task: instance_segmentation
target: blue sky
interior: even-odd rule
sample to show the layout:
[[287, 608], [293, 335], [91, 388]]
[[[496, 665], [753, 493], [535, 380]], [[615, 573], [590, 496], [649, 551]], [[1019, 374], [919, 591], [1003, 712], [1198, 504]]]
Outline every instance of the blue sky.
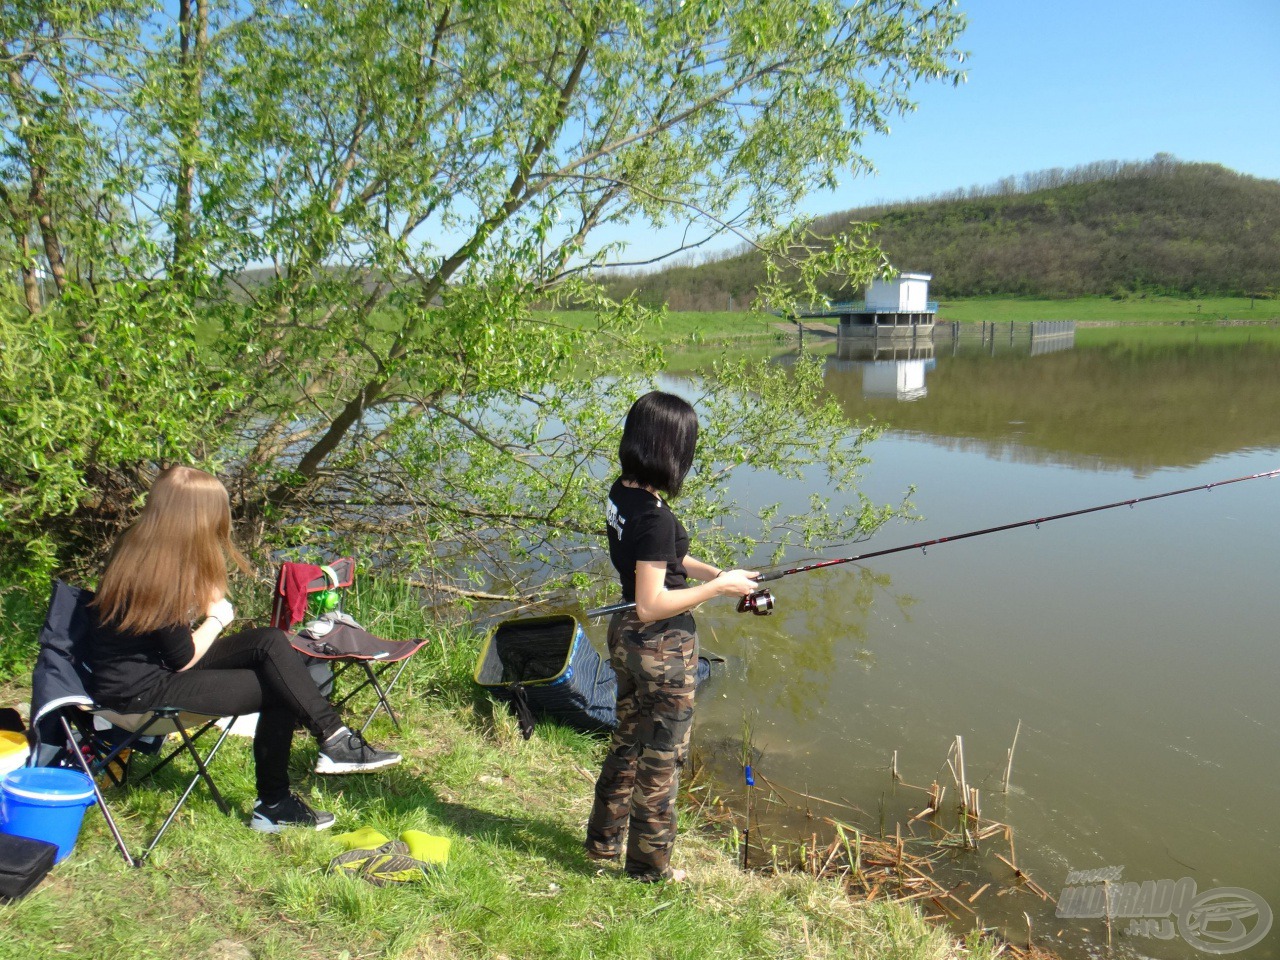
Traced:
[[[877, 174], [848, 177], [836, 192], [812, 195], [804, 210], [818, 215], [885, 200], [910, 199], [1052, 167], [1070, 167], [1102, 160], [1146, 160], [1163, 151], [1185, 161], [1212, 162], [1258, 177], [1280, 180], [1280, 0], [961, 0], [970, 23], [958, 45], [967, 52], [968, 82], [960, 86], [924, 85], [914, 89], [919, 111], [894, 121], [891, 135], [868, 137], [862, 151], [877, 166]], [[656, 235], [635, 242], [632, 255], [663, 239]]]

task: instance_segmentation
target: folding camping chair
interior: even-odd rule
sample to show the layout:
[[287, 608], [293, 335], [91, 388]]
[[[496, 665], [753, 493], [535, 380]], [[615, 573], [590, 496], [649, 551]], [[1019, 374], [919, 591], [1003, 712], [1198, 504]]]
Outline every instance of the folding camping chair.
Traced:
[[[380, 710], [385, 710], [398, 732], [402, 728], [390, 701], [390, 694], [408, 665], [409, 658], [427, 643], [424, 639], [397, 641], [383, 639], [364, 630], [341, 612], [342, 592], [354, 584], [355, 559], [346, 557], [324, 566], [290, 562], [283, 563], [279, 570], [273, 601], [271, 625], [287, 631], [293, 648], [315, 660], [335, 664], [332, 680], [336, 691], [338, 679], [354, 667], [361, 674], [359, 682], [336, 701], [335, 706], [341, 708], [367, 687], [374, 691], [377, 701], [359, 729], [362, 736]], [[318, 593], [328, 598], [316, 623], [326, 625], [324, 634], [310, 624], [298, 634], [292, 629], [305, 618], [310, 595]]]
[[[55, 579], [32, 680], [31, 726], [38, 741], [31, 758], [32, 765], [78, 766], [91, 779], [96, 800], [124, 860], [131, 866], [140, 866], [155, 848], [199, 782], [203, 781], [222, 813], [231, 814], [208, 769], [226, 738], [235, 719], [231, 717], [203, 757], [196, 744], [218, 725], [220, 718], [188, 713], [177, 707], [163, 706], [138, 714], [123, 714], [103, 708], [87, 693], [88, 669], [83, 651], [94, 620], [89, 605], [95, 594]], [[176, 733], [181, 743], [153, 765], [138, 781], [147, 780], [181, 754], [190, 757], [197, 770], [145, 850], [135, 858], [129, 852], [102, 793], [99, 777], [118, 785], [126, 783], [134, 755], [161, 752], [166, 735]]]

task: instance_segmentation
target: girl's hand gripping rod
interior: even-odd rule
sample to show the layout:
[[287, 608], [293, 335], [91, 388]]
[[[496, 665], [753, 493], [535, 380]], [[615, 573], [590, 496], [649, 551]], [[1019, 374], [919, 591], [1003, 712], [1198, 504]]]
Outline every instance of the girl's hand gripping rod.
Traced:
[[[756, 577], [756, 582], [763, 583], [791, 575], [916, 549], [925, 551], [927, 547], [1033, 525], [1038, 526], [1042, 523], [1136, 504], [1235, 483], [1280, 475], [1280, 468], [1264, 472], [1175, 490], [982, 529], [891, 548], [869, 552], [850, 557], [820, 561], [789, 569], [762, 573]], [[737, 606], [738, 612], [767, 615], [773, 611], [775, 604], [772, 594], [765, 588], [742, 597]], [[592, 618], [634, 608], [635, 603], [621, 603], [588, 611], [585, 616]]]

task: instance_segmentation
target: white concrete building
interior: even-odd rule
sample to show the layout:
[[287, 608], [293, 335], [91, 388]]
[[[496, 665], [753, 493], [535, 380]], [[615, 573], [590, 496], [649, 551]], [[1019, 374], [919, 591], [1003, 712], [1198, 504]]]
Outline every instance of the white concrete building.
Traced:
[[890, 280], [874, 279], [867, 288], [865, 297], [867, 310], [874, 312], [909, 313], [922, 313], [928, 311], [928, 284], [933, 275], [921, 273], [902, 273]]

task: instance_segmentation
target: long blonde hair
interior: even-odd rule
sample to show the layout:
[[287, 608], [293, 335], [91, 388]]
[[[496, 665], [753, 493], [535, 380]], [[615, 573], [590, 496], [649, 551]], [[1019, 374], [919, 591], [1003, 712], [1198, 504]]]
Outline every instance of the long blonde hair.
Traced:
[[154, 482], [139, 517], [117, 540], [102, 576], [95, 601], [101, 620], [126, 633], [144, 633], [168, 626], [189, 623], [226, 592], [228, 561], [247, 574], [250, 566], [230, 538], [231, 521], [228, 492], [219, 480], [210, 474], [190, 467], [176, 466], [165, 470]]

